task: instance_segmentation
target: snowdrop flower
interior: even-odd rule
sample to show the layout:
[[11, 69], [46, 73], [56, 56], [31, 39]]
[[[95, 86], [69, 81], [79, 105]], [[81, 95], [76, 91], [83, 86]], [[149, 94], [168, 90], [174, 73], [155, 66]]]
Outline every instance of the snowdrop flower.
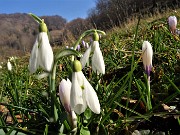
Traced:
[[8, 70], [11, 71], [12, 70], [12, 66], [9, 60], [8, 59], [7, 66]]
[[177, 20], [176, 16], [169, 16], [168, 18], [168, 22], [169, 28], [172, 34], [175, 34], [177, 24]]
[[97, 33], [95, 33], [94, 36], [94, 42], [93, 40], [91, 46], [87, 49], [80, 61], [81, 61], [82, 67], [83, 68], [85, 67], [86, 63], [87, 63], [91, 52], [93, 52], [92, 59], [92, 70], [98, 74], [100, 73], [105, 74], [105, 66], [103, 58], [102, 53], [99, 47], [99, 41], [98, 43], [99, 37]]
[[153, 52], [151, 44], [147, 41], [144, 41], [142, 47], [142, 54], [143, 64], [146, 72], [149, 77], [150, 75], [150, 74], [152, 67], [152, 60]]
[[68, 118], [67, 116], [69, 122], [71, 125], [71, 126], [73, 129], [77, 127], [77, 117], [74, 111], [71, 110], [70, 103], [70, 95], [71, 87], [71, 83], [69, 79], [67, 79], [67, 81], [64, 79], [60, 82], [59, 87], [59, 94], [61, 102], [65, 109], [67, 113]]
[[70, 103], [72, 110], [74, 110], [77, 114], [81, 114], [82, 113], [86, 110], [87, 106], [95, 113], [98, 114], [100, 113], [100, 104], [97, 95], [95, 91], [91, 85], [85, 77], [81, 70], [82, 70], [82, 66], [80, 62], [81, 61], [75, 60], [73, 64], [73, 68], [74, 72], [72, 74], [72, 84], [70, 98]]
[[31, 54], [29, 62], [29, 69], [31, 73], [37, 72], [36, 71], [39, 66], [43, 68], [46, 71], [50, 72], [52, 68], [54, 58], [52, 49], [50, 45], [47, 33], [47, 27], [45, 23], [43, 21], [40, 25], [40, 32], [37, 37], [31, 52]]

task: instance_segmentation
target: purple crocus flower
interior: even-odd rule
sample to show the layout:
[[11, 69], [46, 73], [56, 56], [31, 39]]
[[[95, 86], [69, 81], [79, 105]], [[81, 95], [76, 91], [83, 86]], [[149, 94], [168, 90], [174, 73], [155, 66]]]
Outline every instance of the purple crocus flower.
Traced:
[[80, 45], [78, 45], [77, 48], [78, 51], [80, 51]]
[[65, 109], [67, 113], [67, 116], [68, 120], [71, 125], [71, 126], [73, 129], [77, 127], [77, 117], [75, 113], [71, 108], [70, 103], [70, 97], [71, 87], [71, 83], [69, 79], [67, 79], [67, 81], [64, 79], [60, 82], [59, 87], [59, 94], [61, 102]]
[[85, 49], [86, 47], [86, 43], [83, 39], [82, 44]]
[[150, 73], [152, 69], [152, 60], [153, 52], [151, 44], [147, 41], [144, 41], [142, 47], [142, 51], [143, 55], [142, 53], [143, 65], [144, 65], [145, 71], [148, 76], [150, 76]]
[[169, 16], [168, 18], [168, 22], [169, 28], [172, 34], [175, 34], [176, 30], [177, 23], [177, 19], [176, 16]]

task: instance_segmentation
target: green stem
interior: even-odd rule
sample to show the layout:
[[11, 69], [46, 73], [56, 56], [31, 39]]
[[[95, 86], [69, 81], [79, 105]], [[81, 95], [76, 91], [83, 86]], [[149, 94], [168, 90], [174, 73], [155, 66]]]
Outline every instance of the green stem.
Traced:
[[50, 83], [51, 81], [50, 85], [51, 91], [50, 90], [51, 94], [51, 99], [52, 103], [51, 101], [52, 105], [51, 103], [51, 109], [53, 112], [53, 118], [55, 123], [58, 119], [58, 116], [56, 104], [55, 105], [56, 99], [56, 95], [55, 86], [56, 72], [56, 68], [57, 62], [55, 62], [53, 66], [51, 78], [51, 79]]
[[[90, 30], [85, 31], [83, 34], [80, 35], [80, 36], [76, 42], [75, 42], [74, 46], [74, 50], [76, 50], [78, 45], [79, 45], [79, 44], [84, 37], [89, 35], [95, 32], [99, 33], [100, 34], [105, 35], [105, 32], [100, 30], [92, 29]], [[72, 56], [72, 61], [74, 61], [74, 56]]]
[[147, 99], [148, 111], [152, 109], [151, 101], [151, 97], [150, 84], [150, 76], [148, 76], [147, 83]]

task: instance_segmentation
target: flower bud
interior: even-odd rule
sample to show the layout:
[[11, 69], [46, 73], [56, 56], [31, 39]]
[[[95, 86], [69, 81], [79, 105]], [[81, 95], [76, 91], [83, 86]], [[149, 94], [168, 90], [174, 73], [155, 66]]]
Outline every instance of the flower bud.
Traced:
[[47, 26], [44, 22], [44, 21], [43, 19], [41, 24], [40, 22], [39, 28], [39, 32], [46, 32], [47, 34], [48, 28], [47, 30]]
[[82, 70], [82, 66], [80, 61], [76, 60], [73, 62], [73, 70], [74, 72], [78, 72]]
[[95, 30], [93, 37], [93, 41], [99, 41], [99, 36], [97, 32]]

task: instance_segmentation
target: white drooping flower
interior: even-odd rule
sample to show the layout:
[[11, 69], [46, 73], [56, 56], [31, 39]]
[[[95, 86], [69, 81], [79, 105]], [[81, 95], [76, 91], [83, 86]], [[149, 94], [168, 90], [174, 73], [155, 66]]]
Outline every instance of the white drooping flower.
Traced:
[[84, 68], [89, 59], [91, 51], [93, 53], [92, 58], [92, 69], [93, 71], [98, 73], [98, 74], [100, 73], [105, 74], [105, 66], [104, 61], [101, 50], [100, 49], [98, 40], [94, 40], [91, 45], [86, 51], [80, 61], [81, 61], [82, 67], [83, 68]]
[[[48, 36], [46, 31], [43, 31], [39, 33], [37, 37], [31, 52], [31, 54], [29, 62], [29, 69], [31, 73], [37, 72], [36, 71], [39, 66], [44, 69], [44, 70], [49, 72], [51, 71], [54, 59], [53, 52], [49, 42]], [[43, 26], [45, 25], [44, 23]], [[47, 27], [46, 28], [47, 30]]]
[[142, 47], [142, 56], [144, 68], [148, 76], [149, 75], [150, 75], [151, 70], [152, 68], [152, 64], [153, 50], [151, 45], [148, 41], [144, 41]]
[[80, 61], [76, 60], [74, 62], [74, 72], [72, 74], [72, 84], [70, 98], [70, 103], [72, 110], [74, 110], [77, 114], [81, 114], [82, 113], [86, 110], [87, 106], [95, 113], [98, 114], [100, 113], [100, 104], [97, 95], [95, 91], [84, 75], [81, 70], [82, 68]]
[[59, 87], [59, 94], [61, 102], [65, 109], [67, 113], [67, 116], [68, 120], [71, 125], [71, 126], [73, 129], [77, 127], [77, 117], [75, 113], [71, 108], [70, 103], [70, 97], [71, 87], [71, 83], [69, 79], [67, 79], [67, 81], [64, 79], [60, 82]]
[[169, 28], [172, 34], [175, 34], [176, 30], [177, 23], [177, 19], [176, 16], [169, 16], [168, 18], [168, 22]]
[[7, 66], [8, 70], [11, 71], [12, 70], [12, 66], [10, 61], [8, 59]]

